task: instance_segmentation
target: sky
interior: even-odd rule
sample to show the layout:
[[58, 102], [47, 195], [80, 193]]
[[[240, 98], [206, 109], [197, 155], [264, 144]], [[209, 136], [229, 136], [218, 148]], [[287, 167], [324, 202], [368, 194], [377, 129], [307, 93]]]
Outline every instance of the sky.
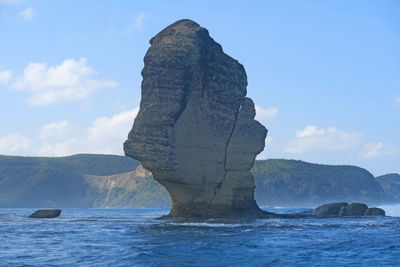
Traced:
[[276, 158], [295, 159], [324, 164], [356, 165], [368, 169], [373, 175], [400, 172], [400, 15], [400, 0], [367, 1], [142, 1], [0, 0], [0, 154], [28, 156], [63, 156], [81, 153], [123, 154], [122, 145], [133, 123], [140, 102], [143, 58], [149, 46], [149, 40], [160, 31], [177, 20], [185, 18], [191, 19], [208, 29], [212, 38], [222, 45], [224, 51], [244, 65], [248, 78], [248, 95], [255, 101], [258, 120], [269, 129], [265, 150], [257, 157], [261, 159]]

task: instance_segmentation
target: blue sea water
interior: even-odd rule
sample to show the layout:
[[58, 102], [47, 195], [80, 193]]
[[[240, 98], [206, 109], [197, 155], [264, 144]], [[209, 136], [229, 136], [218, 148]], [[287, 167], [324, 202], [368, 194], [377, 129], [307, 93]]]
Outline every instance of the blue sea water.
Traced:
[[[0, 266], [344, 266], [400, 266], [400, 217], [393, 217], [306, 219], [268, 219], [228, 223], [217, 222], [197, 223], [176, 223], [154, 219], [169, 212], [165, 209], [64, 209], [60, 218], [50, 219], [29, 219], [25, 217], [35, 210], [29, 209], [0, 209]], [[266, 209], [280, 213], [302, 211], [302, 209]], [[385, 207], [390, 212], [396, 215], [397, 208]]]

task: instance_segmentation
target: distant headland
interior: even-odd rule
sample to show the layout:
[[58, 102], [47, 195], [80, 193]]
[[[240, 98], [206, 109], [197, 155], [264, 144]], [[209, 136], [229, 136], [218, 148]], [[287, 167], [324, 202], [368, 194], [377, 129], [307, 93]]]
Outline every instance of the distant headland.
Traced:
[[[171, 207], [171, 201], [168, 193], [159, 183], [154, 180], [150, 172], [144, 170], [136, 160], [127, 157], [112, 155], [80, 154], [66, 157], [34, 157], [0, 156], [0, 208], [166, 208]], [[374, 178], [372, 174], [366, 170], [355, 166], [340, 166], [315, 164], [302, 161], [278, 159], [269, 160], [256, 160], [254, 166], [251, 171], [255, 178], [255, 199], [260, 206], [315, 207], [324, 203], [345, 201], [350, 202], [362, 202], [373, 205], [400, 203], [400, 174], [391, 175], [393, 181], [381, 183], [379, 177]]]

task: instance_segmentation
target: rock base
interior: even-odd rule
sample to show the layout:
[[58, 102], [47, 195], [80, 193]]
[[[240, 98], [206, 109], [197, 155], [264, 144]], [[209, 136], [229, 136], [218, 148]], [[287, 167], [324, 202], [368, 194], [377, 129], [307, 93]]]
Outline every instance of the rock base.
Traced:
[[[181, 216], [179, 212], [175, 214], [173, 209], [170, 214], [160, 217], [161, 220], [171, 220], [177, 222], [197, 222], [206, 221], [210, 219], [215, 220], [231, 221], [233, 222], [256, 219], [296, 219], [319, 218], [344, 218], [357, 217], [380, 216], [385, 216], [385, 211], [382, 209], [374, 207], [368, 208], [367, 204], [359, 203], [348, 204], [347, 202], [340, 202], [338, 203], [333, 203], [325, 204], [316, 208], [314, 211], [308, 211], [299, 213], [281, 214], [263, 211], [257, 207], [257, 210], [253, 210], [247, 211], [243, 210], [236, 212], [232, 212], [228, 215], [224, 214], [209, 216], [197, 216], [198, 214], [191, 212], [185, 213]], [[206, 213], [200, 213], [204, 215]]]

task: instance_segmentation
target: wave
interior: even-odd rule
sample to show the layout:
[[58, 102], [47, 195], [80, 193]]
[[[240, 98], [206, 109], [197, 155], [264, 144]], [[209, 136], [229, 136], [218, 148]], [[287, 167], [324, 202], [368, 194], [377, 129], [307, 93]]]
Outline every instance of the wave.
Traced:
[[216, 228], [223, 227], [232, 227], [234, 228], [243, 226], [247, 226], [249, 224], [239, 224], [221, 223], [203, 222], [200, 222], [196, 223], [170, 223], [173, 225], [183, 226], [196, 227], [218, 227]]

